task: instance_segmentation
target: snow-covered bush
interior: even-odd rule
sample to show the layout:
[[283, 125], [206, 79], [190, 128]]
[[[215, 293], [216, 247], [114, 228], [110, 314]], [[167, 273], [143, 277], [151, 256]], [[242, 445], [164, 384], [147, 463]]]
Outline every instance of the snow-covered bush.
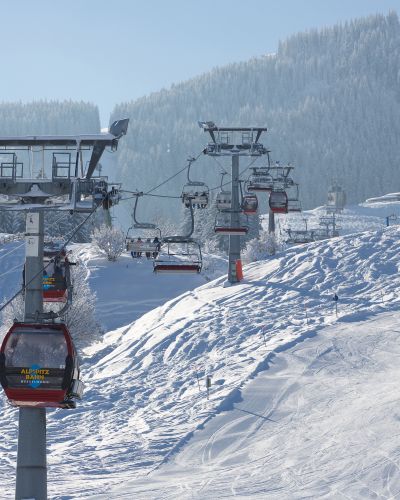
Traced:
[[109, 261], [116, 261], [119, 256], [121, 255], [125, 248], [125, 236], [121, 229], [103, 225], [99, 228], [94, 230], [92, 237], [92, 242], [97, 245], [100, 251], [106, 254]]
[[254, 261], [264, 260], [273, 255], [280, 249], [280, 243], [273, 234], [270, 234], [265, 231], [260, 233], [260, 237], [251, 240], [247, 242], [245, 250], [242, 253], [242, 258], [245, 263], [256, 262]]
[[[96, 294], [90, 289], [86, 276], [85, 267], [79, 266], [71, 266], [71, 275], [73, 286], [72, 304], [65, 316], [65, 321], [78, 348], [85, 347], [98, 339], [103, 332], [95, 317], [95, 308]], [[74, 261], [73, 256], [69, 260]]]

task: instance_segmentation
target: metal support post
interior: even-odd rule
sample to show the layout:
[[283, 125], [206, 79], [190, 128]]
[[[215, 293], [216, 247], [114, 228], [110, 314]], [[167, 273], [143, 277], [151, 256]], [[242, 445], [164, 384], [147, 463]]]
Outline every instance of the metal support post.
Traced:
[[[19, 425], [15, 500], [29, 499], [42, 500], [47, 500], [47, 474], [46, 451], [46, 408], [32, 408], [22, 407], [19, 411]], [[37, 314], [43, 312], [42, 279], [44, 231], [44, 214], [41, 210], [26, 214], [26, 243], [25, 282], [27, 286], [25, 292], [25, 322], [37, 321]]]
[[276, 251], [275, 246], [275, 215], [270, 208], [269, 212], [268, 225], [268, 234], [273, 237], [273, 241], [271, 243], [269, 253], [271, 255], [275, 255]]
[[[239, 155], [232, 155], [232, 172], [231, 193], [232, 197], [231, 200], [231, 227], [240, 227], [240, 214], [239, 191]], [[236, 262], [241, 259], [240, 250], [240, 235], [229, 235], [229, 254], [228, 281], [231, 283], [235, 283], [239, 282], [236, 271]]]
[[270, 210], [269, 210], [268, 229], [268, 233], [271, 234], [275, 234], [275, 214]]

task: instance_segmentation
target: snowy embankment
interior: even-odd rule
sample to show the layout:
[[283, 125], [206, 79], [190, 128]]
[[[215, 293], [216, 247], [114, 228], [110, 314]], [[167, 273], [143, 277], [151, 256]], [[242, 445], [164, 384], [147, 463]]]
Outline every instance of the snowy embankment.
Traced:
[[[302, 482], [308, 470], [301, 454], [326, 449], [326, 443], [344, 442], [344, 436], [325, 438], [335, 416], [356, 421], [359, 412], [365, 412], [365, 401], [350, 408], [353, 373], [356, 368], [361, 372], [356, 390], [366, 398], [368, 377], [361, 374], [374, 372], [377, 365], [383, 378], [392, 376], [391, 353], [394, 340], [386, 335], [386, 320], [381, 323], [383, 344], [378, 348], [382, 359], [375, 361], [371, 354], [375, 339], [373, 329], [365, 328], [366, 321], [379, 321], [380, 313], [398, 311], [400, 285], [398, 243], [400, 231], [395, 227], [375, 232], [356, 234], [291, 249], [267, 262], [255, 263], [246, 267], [244, 283], [228, 288], [222, 288], [223, 278], [190, 291], [149, 312], [132, 324], [107, 333], [102, 341], [84, 351], [83, 373], [87, 388], [85, 398], [76, 411], [49, 411], [49, 493], [52, 499], [93, 498], [132, 498], [137, 490], [150, 498], [174, 497], [164, 467], [172, 467], [171, 480], [180, 477], [183, 495], [187, 486], [189, 497], [202, 486], [199, 497], [210, 498], [218, 490], [222, 496], [234, 496], [236, 483], [238, 494], [265, 497], [266, 483], [259, 483], [263, 469], [256, 470], [254, 480], [236, 480], [238, 463], [244, 470], [244, 478], [252, 472], [245, 463], [254, 459], [270, 467], [268, 457], [278, 456], [280, 447], [284, 449], [280, 468], [274, 463], [276, 498], [290, 498], [303, 489]], [[3, 395], [0, 400], [2, 409], [0, 470], [9, 498], [12, 494], [16, 446], [16, 411], [8, 408]], [[307, 491], [325, 493], [321, 488], [328, 467], [347, 469], [351, 449], [343, 459], [335, 462], [335, 453], [325, 453], [324, 467], [319, 476], [317, 464], [313, 466], [313, 483]], [[252, 415], [257, 421], [240, 421], [235, 428], [234, 417], [247, 411], [278, 421], [271, 434], [258, 432], [268, 420]], [[379, 399], [378, 382], [369, 403], [387, 411], [389, 400], [397, 400], [396, 392], [391, 393], [388, 378], [385, 402]], [[357, 336], [346, 345], [346, 331], [358, 321], [367, 341], [365, 349], [358, 346]], [[126, 481], [149, 475], [160, 482], [160, 492], [145, 490], [143, 481], [126, 485]], [[332, 296], [335, 291], [339, 296], [339, 320], [343, 325], [342, 340], [335, 340], [336, 330], [328, 326], [337, 321]], [[366, 456], [365, 462], [354, 466], [354, 472], [369, 468], [369, 437], [357, 449], [357, 456]], [[219, 467], [207, 487], [208, 478], [196, 476], [194, 469], [201, 463], [204, 471]], [[132, 289], [116, 273], [113, 280], [120, 293], [128, 294]], [[310, 447], [303, 450], [301, 443], [307, 439], [303, 420], [307, 417], [311, 426]], [[206, 399], [204, 380], [206, 374], [212, 377], [210, 400]], [[398, 480], [397, 470], [387, 470], [386, 486]], [[381, 434], [371, 428], [371, 438], [379, 449]], [[105, 283], [97, 277], [93, 282], [100, 297]], [[337, 363], [344, 383], [342, 393], [335, 373]], [[169, 278], [160, 276], [156, 286], [167, 287]], [[178, 470], [190, 455], [192, 459], [185, 470]], [[329, 355], [329, 341], [340, 346]], [[264, 384], [258, 376], [265, 377], [265, 398], [260, 400]], [[309, 368], [318, 358], [322, 369]], [[326, 380], [312, 378], [325, 370]], [[112, 268], [126, 274], [126, 266]], [[226, 465], [226, 481], [220, 477]], [[347, 364], [347, 352], [353, 356]], [[124, 482], [122, 490], [115, 485]]]

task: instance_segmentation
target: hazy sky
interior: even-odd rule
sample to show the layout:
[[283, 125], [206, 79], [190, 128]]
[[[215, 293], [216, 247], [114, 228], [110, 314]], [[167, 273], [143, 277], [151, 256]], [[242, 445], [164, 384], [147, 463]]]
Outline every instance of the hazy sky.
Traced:
[[214, 67], [276, 51], [279, 41], [294, 33], [312, 28], [332, 25], [338, 22], [375, 13], [386, 13], [391, 9], [400, 13], [400, 0], [141, 0], [0, 0], [1, 16], [0, 42], [1, 60], [0, 99], [4, 101], [28, 101], [42, 99], [68, 99], [88, 101], [99, 104], [103, 126], [108, 124], [109, 114], [116, 103], [137, 98], [204, 72]]

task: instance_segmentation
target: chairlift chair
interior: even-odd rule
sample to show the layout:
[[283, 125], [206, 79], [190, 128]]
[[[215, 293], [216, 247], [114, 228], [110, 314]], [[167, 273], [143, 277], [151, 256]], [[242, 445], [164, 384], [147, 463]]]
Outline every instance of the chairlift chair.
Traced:
[[10, 403], [15, 406], [66, 408], [74, 408], [76, 405], [74, 400], [82, 398], [83, 390], [83, 383], [79, 380], [80, 374], [79, 365], [76, 351], [69, 331], [65, 324], [60, 323], [48, 324], [14, 323], [3, 340], [0, 351], [0, 382]]
[[194, 208], [202, 209], [207, 208], [209, 200], [209, 189], [204, 183], [200, 183], [196, 185], [196, 187], [192, 184], [187, 184], [183, 187], [183, 191], [181, 196], [182, 200], [186, 207], [189, 207], [190, 204], [192, 204]]
[[200, 181], [193, 181], [190, 177], [190, 171], [192, 164], [195, 160], [195, 158], [188, 158], [187, 178], [187, 182], [183, 188], [181, 197], [184, 204], [188, 208], [191, 203], [194, 208], [202, 209], [207, 208], [209, 201], [209, 188], [204, 182]]
[[297, 212], [297, 213], [302, 211], [300, 199], [299, 201], [299, 186], [297, 183], [293, 183], [288, 189], [286, 192], [287, 192], [288, 202], [288, 212]]
[[236, 226], [232, 226], [231, 221], [231, 211], [224, 211], [219, 213], [218, 213], [215, 220], [214, 231], [216, 234], [227, 235], [236, 235], [243, 236], [247, 234], [249, 229], [248, 225], [243, 223], [243, 217], [240, 217], [240, 223]]
[[301, 202], [298, 200], [293, 200], [289, 199], [288, 202], [288, 212], [293, 213], [291, 212], [298, 213], [302, 211]]
[[191, 218], [191, 225], [190, 229], [186, 235], [180, 235], [165, 237], [162, 240], [163, 248], [166, 244], [166, 251], [160, 252], [154, 262], [153, 269], [155, 273], [200, 273], [202, 266], [202, 259], [201, 248], [198, 242], [193, 239], [192, 235], [194, 231], [194, 217], [193, 206], [190, 202], [189, 206]]
[[270, 167], [252, 167], [253, 173], [249, 177], [246, 183], [246, 191], [251, 192], [271, 192], [273, 188], [273, 179], [270, 173]]
[[219, 210], [226, 210], [231, 208], [231, 202], [232, 196], [230, 191], [220, 191], [217, 195], [215, 200], [216, 208]]
[[287, 195], [285, 191], [271, 191], [269, 198], [269, 206], [270, 208], [273, 213], [281, 213], [285, 214], [288, 213], [288, 199]]
[[190, 238], [175, 236], [162, 239], [163, 247], [167, 249], [159, 253], [159, 254], [153, 265], [153, 271], [157, 274], [180, 273], [191, 274], [196, 273], [200, 273], [202, 268], [202, 257], [201, 248], [198, 242]]
[[232, 199], [232, 195], [230, 190], [225, 190], [223, 181], [224, 177], [227, 173], [228, 172], [223, 171], [221, 174], [220, 190], [217, 194], [215, 201], [215, 205], [218, 210], [226, 210], [231, 208]]
[[160, 243], [152, 241], [146, 241], [149, 239], [130, 238], [126, 245], [127, 251], [132, 252], [134, 254], [149, 253], [152, 255], [160, 250]]

